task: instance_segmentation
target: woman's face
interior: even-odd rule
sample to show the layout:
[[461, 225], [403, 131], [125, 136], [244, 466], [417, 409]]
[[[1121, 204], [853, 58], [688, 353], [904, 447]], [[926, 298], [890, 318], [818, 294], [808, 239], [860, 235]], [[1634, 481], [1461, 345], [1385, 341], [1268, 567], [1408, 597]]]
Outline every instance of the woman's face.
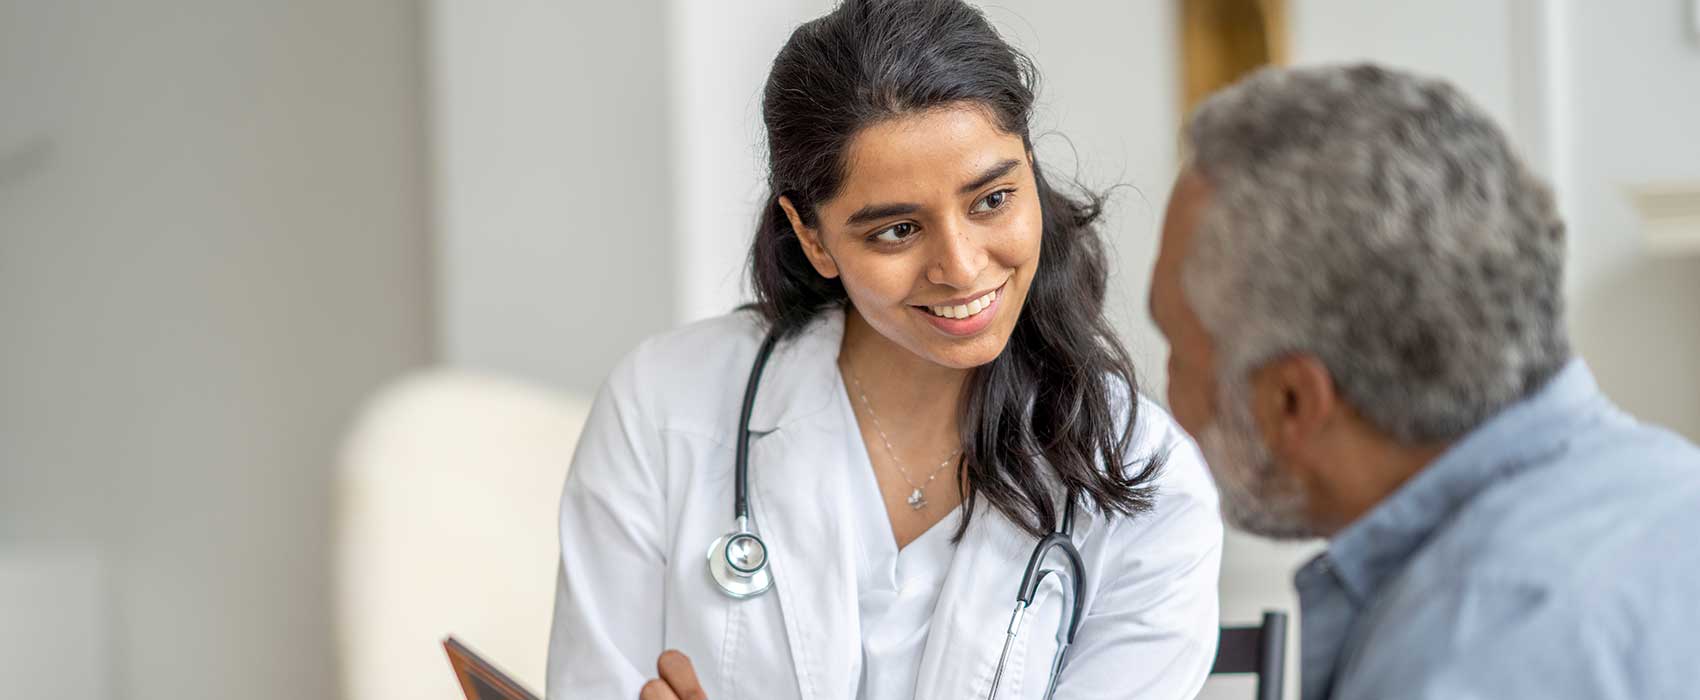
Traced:
[[988, 363], [1003, 350], [1020, 314], [1039, 261], [1042, 217], [1029, 154], [1021, 137], [1001, 131], [982, 109], [962, 106], [907, 115], [868, 126], [854, 137], [847, 150], [848, 173], [836, 197], [818, 206], [816, 228], [804, 227], [787, 199], [780, 199], [815, 269], [824, 276], [840, 278], [856, 311], [881, 335], [914, 354], [942, 366], [965, 369]]

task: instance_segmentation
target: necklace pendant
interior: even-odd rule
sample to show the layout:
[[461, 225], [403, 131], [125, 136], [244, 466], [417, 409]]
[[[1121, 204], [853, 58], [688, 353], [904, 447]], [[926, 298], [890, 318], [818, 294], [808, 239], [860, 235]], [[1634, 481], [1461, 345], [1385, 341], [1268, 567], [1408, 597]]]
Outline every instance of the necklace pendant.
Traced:
[[914, 510], [919, 511], [927, 506], [927, 501], [921, 489], [915, 488], [907, 499], [908, 505]]

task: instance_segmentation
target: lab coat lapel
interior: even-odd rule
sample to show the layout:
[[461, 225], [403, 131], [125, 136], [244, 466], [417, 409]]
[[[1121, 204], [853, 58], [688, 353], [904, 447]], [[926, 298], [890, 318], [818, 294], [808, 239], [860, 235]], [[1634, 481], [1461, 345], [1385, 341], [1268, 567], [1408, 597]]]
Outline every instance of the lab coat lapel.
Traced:
[[841, 516], [851, 508], [846, 423], [840, 411], [832, 410], [843, 391], [836, 364], [843, 323], [842, 312], [826, 312], [796, 338], [776, 349], [760, 388], [751, 427], [758, 433], [752, 441], [750, 474], [752, 515], [758, 532], [768, 545], [774, 584], [801, 697], [810, 700], [850, 700], [860, 665], [860, 620], [855, 588], [857, 545], [855, 529]]
[[[936, 605], [914, 692], [915, 698], [984, 698], [989, 689], [1023, 572], [1036, 540], [983, 501], [956, 552]], [[1019, 639], [1006, 667], [999, 691], [999, 698], [1019, 698], [1025, 661], [1024, 641]]]
[[762, 439], [752, 451], [761, 476], [752, 475], [755, 497], [752, 507], [763, 537], [769, 544], [774, 583], [802, 698], [813, 700], [849, 699], [859, 665], [861, 636], [858, 605], [854, 590], [857, 544], [854, 528], [840, 516], [851, 507], [842, 448], [844, 436], [831, 426], [810, 422], [792, 424]]

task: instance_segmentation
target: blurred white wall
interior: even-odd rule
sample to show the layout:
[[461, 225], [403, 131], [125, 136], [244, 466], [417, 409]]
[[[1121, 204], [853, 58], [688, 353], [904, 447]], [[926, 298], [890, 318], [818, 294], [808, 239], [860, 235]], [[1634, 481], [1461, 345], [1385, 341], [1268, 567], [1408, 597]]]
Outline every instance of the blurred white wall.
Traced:
[[1450, 79], [1502, 124], [1510, 125], [1514, 122], [1512, 55], [1519, 47], [1512, 41], [1513, 7], [1528, 0], [1432, 0], [1423, 3], [1355, 2], [1348, 0], [1290, 0], [1293, 63], [1372, 60]]
[[678, 245], [673, 264], [677, 285], [671, 321], [679, 323], [718, 316], [747, 300], [744, 265], [758, 210], [767, 197], [765, 144], [761, 113], [761, 92], [772, 60], [797, 25], [832, 9], [833, 0], [742, 0], [739, 12], [727, 12], [723, 4], [698, 0], [667, 0], [665, 24], [667, 42], [668, 134], [673, 151], [668, 170], [674, 200], [669, 232]]
[[38, 696], [147, 700], [190, 698], [326, 698], [335, 693], [329, 584], [330, 474], [338, 441], [363, 398], [384, 380], [429, 358], [429, 323], [419, 17], [411, 2], [123, 2], [0, 0], [0, 380], [0, 571], [7, 574], [7, 606], [29, 606], [40, 614], [0, 617], [7, 637], [30, 640], [37, 657], [0, 654], [8, 698], [17, 678], [59, 670], [81, 675]]
[[1631, 189], [1651, 185], [1683, 188], [1700, 200], [1700, 4], [1690, 0], [1625, 0], [1609, 3], [1568, 0], [1563, 3], [1563, 32], [1559, 38], [1558, 143], [1562, 157], [1559, 188], [1570, 226], [1571, 254], [1568, 287], [1573, 336], [1607, 392], [1632, 414], [1682, 431], [1690, 440], [1700, 440], [1700, 254], [1659, 253], [1646, 245], [1642, 220], [1631, 205]]
[[660, 0], [602, 2], [435, 0], [428, 3], [433, 202], [439, 254], [435, 274], [440, 310], [437, 341], [445, 360], [458, 365], [496, 369], [588, 393], [600, 385], [608, 369], [640, 339], [674, 324], [678, 281], [674, 261], [682, 246], [670, 229], [676, 205], [672, 179], [678, 150], [669, 133], [667, 4]]

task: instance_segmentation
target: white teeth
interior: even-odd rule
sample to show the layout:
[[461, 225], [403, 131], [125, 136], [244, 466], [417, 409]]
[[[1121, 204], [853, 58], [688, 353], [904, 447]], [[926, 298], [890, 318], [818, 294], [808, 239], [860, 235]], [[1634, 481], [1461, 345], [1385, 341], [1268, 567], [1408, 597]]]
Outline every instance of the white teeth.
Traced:
[[933, 306], [928, 309], [936, 316], [955, 319], [964, 319], [978, 314], [990, 306], [997, 297], [997, 289], [966, 304], [950, 306]]

